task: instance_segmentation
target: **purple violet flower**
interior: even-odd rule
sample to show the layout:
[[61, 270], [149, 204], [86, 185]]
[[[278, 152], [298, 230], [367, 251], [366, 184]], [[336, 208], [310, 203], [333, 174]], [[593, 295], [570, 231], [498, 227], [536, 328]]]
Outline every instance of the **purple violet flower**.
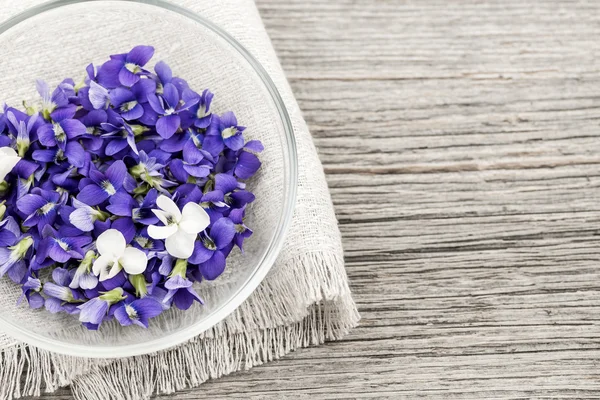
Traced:
[[181, 120], [179, 113], [188, 109], [198, 103], [200, 96], [196, 93], [189, 89], [185, 90], [180, 94], [177, 88], [171, 83], [167, 83], [163, 89], [163, 94], [159, 96], [152, 94], [148, 96], [148, 101], [151, 107], [159, 117], [156, 123], [156, 130], [160, 136], [166, 139], [172, 137], [181, 125]]
[[36, 80], [36, 87], [39, 94], [42, 98], [42, 115], [44, 119], [49, 120], [52, 113], [56, 110], [65, 107], [69, 106], [69, 97], [65, 90], [59, 86], [51, 94], [49, 86], [45, 81], [41, 80]]
[[128, 121], [142, 118], [145, 112], [143, 104], [148, 102], [148, 96], [153, 95], [156, 91], [156, 83], [149, 79], [143, 79], [139, 81], [129, 89], [120, 87], [115, 89], [110, 92], [110, 101], [122, 118]]
[[27, 271], [27, 265], [25, 260], [32, 251], [32, 247], [34, 243], [33, 237], [23, 235], [21, 236], [16, 236], [11, 245], [7, 247], [0, 247], [0, 278], [6, 274], [7, 274], [12, 281], [16, 283], [20, 283], [24, 277]]
[[22, 302], [23, 298], [27, 299], [30, 308], [34, 309], [38, 309], [44, 306], [45, 300], [39, 293], [42, 289], [42, 284], [40, 280], [36, 278], [29, 276], [25, 282], [22, 287], [23, 292], [22, 296], [18, 299], [18, 304]]
[[121, 189], [128, 175], [126, 167], [122, 160], [117, 160], [103, 173], [99, 171], [94, 167], [90, 167], [89, 178], [82, 180], [80, 184], [81, 190], [77, 196], [77, 200], [92, 206], [100, 204], [115, 194]]
[[127, 298], [127, 296], [121, 287], [117, 287], [94, 298], [77, 307], [80, 311], [79, 320], [84, 323], [88, 323], [94, 325], [100, 325], [108, 314], [110, 306], [119, 302]]
[[47, 147], [53, 147], [57, 146], [65, 152], [67, 141], [86, 134], [86, 127], [82, 122], [74, 118], [76, 111], [76, 106], [69, 106], [58, 110], [53, 113], [53, 122], [44, 124], [38, 128], [37, 133], [41, 144]]
[[36, 187], [31, 194], [25, 195], [18, 200], [16, 205], [19, 211], [27, 216], [23, 222], [23, 226], [30, 227], [37, 226], [40, 233], [45, 226], [54, 223], [58, 214], [59, 208], [66, 203], [66, 196], [62, 196], [58, 193], [54, 191], [43, 190]]
[[43, 229], [42, 236], [43, 240], [39, 244], [36, 255], [41, 259], [50, 258], [55, 261], [61, 263], [65, 263], [71, 259], [82, 259], [84, 255], [83, 247], [92, 241], [91, 236], [68, 236], [65, 228], [58, 231], [47, 224]]
[[225, 264], [226, 255], [231, 249], [232, 242], [236, 233], [235, 225], [230, 218], [221, 218], [212, 225], [208, 234], [204, 232], [200, 234], [200, 240], [196, 242], [193, 255], [189, 258], [189, 262], [198, 266], [203, 277], [209, 280], [213, 280], [222, 274], [225, 268]]
[[235, 224], [235, 228], [236, 232], [233, 241], [235, 245], [239, 247], [239, 249], [243, 251], [243, 244], [244, 240], [251, 236], [254, 232], [244, 224], [245, 211], [245, 207], [244, 207], [240, 209], [235, 209], [231, 210], [228, 217]]
[[144, 328], [148, 328], [149, 319], [153, 318], [159, 315], [163, 312], [163, 307], [158, 301], [152, 298], [147, 297], [127, 303], [126, 303], [116, 308], [114, 315], [117, 320], [121, 325], [126, 326], [134, 324]]
[[113, 89], [120, 85], [131, 87], [137, 83], [140, 79], [140, 75], [146, 72], [143, 68], [154, 55], [154, 48], [150, 46], [136, 46], [129, 53], [111, 56], [111, 60], [102, 65], [99, 69], [96, 77], [99, 84], [109, 89]]
[[242, 132], [245, 130], [245, 127], [239, 126], [236, 118], [233, 112], [226, 112], [220, 117], [213, 115], [212, 120], [203, 144], [204, 149], [209, 152], [214, 156], [218, 155], [226, 148], [236, 151], [244, 147], [244, 140]]
[[205, 129], [211, 124], [212, 116], [210, 112], [210, 106], [214, 95], [207, 89], [205, 89], [200, 97], [199, 102], [195, 105], [191, 107], [185, 112], [181, 113], [182, 123], [183, 126], [194, 126], [200, 129]]
[[178, 308], [182, 310], [186, 310], [190, 308], [194, 301], [196, 301], [203, 305], [204, 302], [192, 288], [193, 282], [186, 278], [185, 277], [185, 272], [187, 268], [187, 265], [181, 267], [181, 265], [187, 264], [185, 260], [178, 260], [178, 264], [176, 265], [170, 278], [165, 282], [164, 286], [168, 291], [162, 302], [168, 304], [171, 302]]

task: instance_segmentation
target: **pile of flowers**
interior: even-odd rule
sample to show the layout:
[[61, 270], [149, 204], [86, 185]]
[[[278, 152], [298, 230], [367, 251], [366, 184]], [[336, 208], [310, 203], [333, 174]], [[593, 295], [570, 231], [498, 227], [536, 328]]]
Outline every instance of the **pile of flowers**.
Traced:
[[24, 111], [5, 105], [0, 117], [0, 277], [5, 275], [22, 287], [23, 296], [32, 308], [43, 308], [52, 313], [63, 312], [75, 315], [89, 329], [97, 329], [104, 322], [114, 318], [122, 325], [148, 326], [149, 320], [173, 306], [185, 310], [202, 300], [192, 287], [195, 282], [216, 279], [224, 272], [227, 258], [234, 247], [243, 248], [243, 241], [253, 233], [244, 223], [246, 206], [256, 198], [243, 183], [256, 173], [261, 164], [257, 155], [264, 149], [259, 141], [244, 141], [244, 129], [231, 111], [218, 116], [210, 111], [213, 95], [210, 91], [194, 92], [185, 80], [174, 76], [166, 62], [158, 62], [152, 70], [145, 68], [155, 53], [151, 46], [136, 46], [129, 53], [114, 55], [97, 69], [90, 63], [84, 80], [77, 85], [72, 79], [64, 79], [53, 92], [43, 80], [36, 82], [42, 105], [23, 104]]

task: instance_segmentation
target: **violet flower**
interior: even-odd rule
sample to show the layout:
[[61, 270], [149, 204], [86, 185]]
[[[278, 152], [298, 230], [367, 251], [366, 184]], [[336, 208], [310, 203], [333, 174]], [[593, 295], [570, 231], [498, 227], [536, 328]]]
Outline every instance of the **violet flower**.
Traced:
[[61, 263], [65, 263], [71, 259], [82, 259], [84, 255], [83, 247], [92, 241], [91, 236], [69, 236], [67, 231], [63, 228], [57, 231], [51, 225], [47, 225], [43, 228], [42, 235], [42, 240], [38, 247], [36, 255], [41, 259], [50, 258], [55, 261]]
[[153, 318], [159, 315], [163, 312], [163, 307], [158, 301], [152, 298], [147, 297], [127, 303], [126, 303], [116, 308], [114, 315], [118, 322], [123, 326], [128, 326], [134, 324], [144, 328], [148, 328], [149, 319]]
[[9, 247], [0, 247], [0, 277], [3, 277], [6, 273], [12, 281], [19, 284], [27, 272], [27, 263], [24, 261], [31, 252], [34, 241], [31, 236], [21, 235], [23, 236], [14, 236], [14, 239]]
[[203, 148], [214, 156], [216, 156], [226, 148], [236, 151], [244, 147], [244, 140], [242, 132], [245, 130], [245, 127], [239, 126], [236, 118], [233, 112], [226, 112], [220, 117], [213, 114], [211, 123], [208, 130], [203, 144]]
[[26, 282], [22, 285], [23, 295], [19, 298], [18, 303], [20, 303], [23, 298], [27, 299], [30, 308], [34, 309], [38, 309], [44, 306], [45, 300], [40, 294], [42, 288], [42, 284], [40, 280], [36, 278], [29, 276]]
[[221, 218], [212, 225], [209, 233], [201, 233], [200, 240], [195, 243], [193, 255], [189, 258], [189, 262], [198, 266], [203, 277], [209, 280], [214, 280], [223, 273], [226, 264], [225, 259], [231, 248], [230, 247], [236, 233], [236, 229], [234, 224], [230, 218]]
[[99, 69], [96, 77], [99, 84], [109, 89], [116, 88], [119, 84], [127, 87], [131, 87], [139, 81], [141, 74], [145, 72], [143, 68], [154, 55], [154, 48], [150, 46], [136, 46], [129, 53], [111, 56], [111, 60], [102, 65]]
[[76, 111], [76, 106], [69, 106], [53, 112], [53, 122], [44, 124], [38, 128], [37, 133], [41, 144], [47, 147], [53, 147], [57, 146], [65, 152], [67, 141], [86, 134], [86, 127], [82, 122], [74, 118]]
[[60, 206], [65, 204], [66, 200], [66, 196], [62, 196], [58, 193], [53, 191], [44, 190], [37, 188], [30, 193], [18, 199], [16, 205], [18, 210], [22, 213], [27, 216], [23, 221], [23, 225], [27, 227], [37, 226], [40, 233], [45, 226], [53, 224], [55, 222]]
[[108, 313], [110, 306], [119, 302], [127, 298], [122, 288], [118, 287], [86, 302], [78, 307], [80, 311], [79, 320], [84, 323], [88, 323], [94, 325], [100, 325]]
[[186, 310], [190, 308], [194, 301], [204, 304], [203, 300], [200, 297], [192, 288], [193, 282], [186, 278], [187, 268], [187, 261], [181, 259], [177, 261], [169, 278], [164, 285], [164, 286], [168, 291], [162, 302], [168, 304], [171, 302], [178, 308], [182, 310]]
[[159, 219], [154, 214], [152, 210], [156, 205], [156, 200], [158, 196], [156, 189], [151, 189], [145, 196], [140, 203], [127, 193], [122, 191], [116, 193], [110, 200], [110, 205], [106, 207], [108, 211], [117, 216], [127, 217], [131, 218], [133, 222], [145, 225], [152, 225], [158, 223]]
[[166, 196], [162, 195], [157, 198], [156, 204], [160, 209], [152, 211], [165, 226], [152, 225], [148, 227], [148, 233], [151, 238], [156, 239], [165, 239], [165, 246], [170, 255], [177, 258], [186, 259], [191, 256], [194, 250], [194, 242], [198, 234], [205, 229], [209, 224], [210, 220], [208, 215], [201, 206], [195, 203], [187, 203], [181, 211], [174, 201]]
[[244, 240], [251, 236], [254, 232], [244, 224], [245, 212], [245, 207], [242, 208], [231, 210], [228, 217], [235, 225], [235, 229], [236, 233], [233, 239], [234, 244], [239, 247], [239, 249], [243, 251], [243, 244]]
[[211, 124], [212, 116], [210, 112], [210, 107], [214, 94], [207, 89], [205, 89], [202, 94], [197, 104], [191, 107], [185, 112], [181, 113], [182, 125], [187, 126], [194, 126], [200, 129], [205, 129]]
[[148, 102], [148, 95], [154, 95], [156, 88], [156, 84], [154, 81], [147, 79], [142, 79], [129, 89], [120, 87], [115, 89], [110, 92], [110, 102], [120, 114], [122, 118], [128, 121], [142, 118], [144, 114], [144, 109], [143, 104]]
[[23, 120], [18, 120], [16, 116], [12, 112], [8, 112], [7, 117], [8, 121], [14, 126], [17, 132], [16, 141], [16, 146], [19, 157], [24, 157], [28, 150], [31, 144], [32, 140], [32, 132], [34, 128], [38, 122], [39, 114], [37, 113]]
[[72, 275], [71, 271], [61, 267], [53, 269], [52, 274], [52, 279], [54, 282], [48, 282], [43, 285], [43, 291], [46, 295], [45, 308], [51, 313], [65, 312], [69, 314], [75, 314], [79, 313], [78, 304], [84, 302], [85, 300], [82, 294], [69, 288], [72, 279], [71, 275]]
[[51, 94], [49, 86], [45, 81], [41, 80], [36, 80], [36, 87], [39, 94], [42, 98], [42, 115], [44, 119], [49, 120], [52, 113], [57, 109], [65, 107], [69, 105], [69, 96], [65, 92], [59, 85]]
[[103, 173], [92, 167], [89, 172], [89, 178], [82, 180], [80, 184], [81, 190], [77, 196], [77, 200], [87, 204], [91, 207], [102, 203], [120, 190], [123, 186], [124, 182], [127, 177], [127, 169], [123, 161], [117, 160]]
[[185, 90], [180, 94], [177, 88], [171, 83], [167, 83], [163, 89], [163, 94], [159, 96], [152, 94], [148, 96], [148, 101], [151, 107], [159, 117], [156, 123], [156, 130], [160, 136], [166, 139], [172, 137], [181, 125], [181, 120], [179, 113], [188, 109], [198, 103], [200, 98], [198, 94], [188, 89]]

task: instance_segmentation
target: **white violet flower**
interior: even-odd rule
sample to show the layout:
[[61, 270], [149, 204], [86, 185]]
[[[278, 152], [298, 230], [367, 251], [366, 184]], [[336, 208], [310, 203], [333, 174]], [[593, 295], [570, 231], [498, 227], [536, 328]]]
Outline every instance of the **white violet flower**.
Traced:
[[0, 182], [4, 180], [7, 174], [11, 172], [12, 170], [21, 159], [13, 148], [9, 147], [0, 147]]
[[92, 271], [102, 281], [113, 278], [123, 269], [130, 275], [135, 275], [143, 273], [147, 266], [147, 255], [142, 251], [133, 247], [127, 247], [125, 239], [122, 233], [115, 229], [108, 229], [99, 236], [96, 242], [96, 246], [100, 257], [94, 261]]
[[210, 223], [210, 218], [206, 211], [198, 204], [191, 202], [186, 204], [181, 212], [173, 200], [166, 196], [162, 195], [157, 198], [156, 204], [161, 210], [151, 210], [165, 226], [160, 226], [152, 225], [148, 227], [148, 234], [151, 238], [159, 240], [166, 239], [165, 244], [167, 252], [173, 257], [181, 259], [188, 259], [193, 253], [194, 249], [194, 245], [197, 235], [208, 227]]

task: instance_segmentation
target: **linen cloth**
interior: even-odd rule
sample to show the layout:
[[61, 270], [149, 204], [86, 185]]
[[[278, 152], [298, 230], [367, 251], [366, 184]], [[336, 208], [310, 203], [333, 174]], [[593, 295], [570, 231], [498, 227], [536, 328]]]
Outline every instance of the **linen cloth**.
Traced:
[[[0, 400], [36, 395], [69, 385], [76, 399], [94, 400], [119, 399], [145, 399], [157, 394], [164, 394], [199, 385], [208, 379], [212, 379], [273, 360], [299, 348], [339, 339], [358, 323], [359, 316], [351, 296], [344, 267], [341, 238], [322, 167], [309, 132], [262, 23], [256, 6], [252, 0], [224, 0], [220, 1], [178, 0], [172, 2], [198, 13], [226, 30], [251, 52], [265, 68], [280, 91], [292, 120], [297, 142], [299, 165], [299, 186], [297, 203], [291, 228], [282, 251], [267, 278], [243, 305], [215, 328], [178, 347], [155, 354], [115, 360], [82, 359], [49, 353], [18, 342], [0, 333]], [[4, 21], [19, 12], [44, 2], [40, 0], [0, 1], [0, 21]]]

